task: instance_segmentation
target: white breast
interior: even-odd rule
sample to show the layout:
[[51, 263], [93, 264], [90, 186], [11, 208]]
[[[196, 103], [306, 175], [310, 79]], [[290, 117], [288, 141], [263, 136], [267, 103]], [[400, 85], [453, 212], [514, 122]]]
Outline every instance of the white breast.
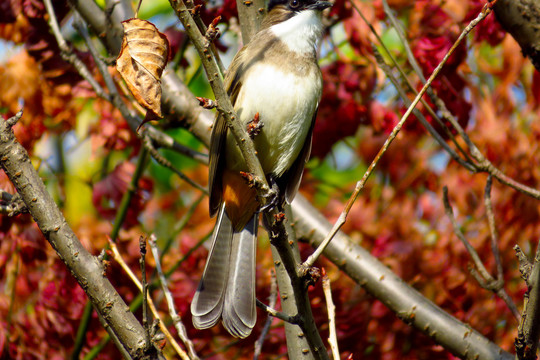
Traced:
[[[320, 100], [322, 86], [319, 74], [313, 71], [304, 77], [294, 75], [290, 72], [284, 72], [278, 67], [263, 62], [252, 67], [245, 78], [236, 102], [235, 110], [243, 123], [249, 122], [258, 111], [264, 125], [262, 131], [254, 140], [258, 155], [265, 173], [280, 176], [290, 167], [301, 151], [311, 124], [312, 118]], [[234, 139], [229, 133], [227, 158], [230, 166], [239, 170], [244, 170]], [[234, 165], [232, 159], [237, 159]]]
[[321, 20], [321, 12], [313, 10], [304, 10], [294, 16], [288, 20], [272, 26], [271, 31], [291, 50], [302, 54], [315, 52], [317, 43], [322, 36], [323, 26]]

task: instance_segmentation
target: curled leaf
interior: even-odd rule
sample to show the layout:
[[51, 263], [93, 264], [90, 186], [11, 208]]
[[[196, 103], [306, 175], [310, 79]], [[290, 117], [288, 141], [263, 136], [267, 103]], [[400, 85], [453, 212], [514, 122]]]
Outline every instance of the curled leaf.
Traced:
[[138, 103], [148, 110], [145, 121], [152, 120], [162, 116], [161, 109], [161, 83], [160, 79], [168, 60], [169, 44], [165, 35], [159, 32], [153, 24], [145, 20], [133, 18], [122, 22], [124, 29], [124, 35], [121, 50], [117, 60], [116, 68], [125, 81]]

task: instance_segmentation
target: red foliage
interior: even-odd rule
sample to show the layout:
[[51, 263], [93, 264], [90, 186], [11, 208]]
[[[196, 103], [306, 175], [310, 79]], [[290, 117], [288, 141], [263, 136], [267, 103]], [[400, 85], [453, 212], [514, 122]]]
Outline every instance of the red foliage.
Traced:
[[[474, 32], [474, 42], [480, 42], [485, 41], [493, 47], [499, 45], [505, 37], [506, 33], [496, 19], [496, 16], [489, 16], [478, 24]], [[463, 22], [466, 24], [478, 16], [482, 9], [486, 4], [486, 2], [482, 0], [472, 0], [469, 5], [469, 10]]]
[[220, 4], [218, 5], [211, 2], [199, 0], [195, 2], [195, 5], [203, 5], [200, 14], [201, 18], [205, 24], [210, 24], [216, 17], [221, 16], [221, 21], [228, 23], [229, 20], [234, 17], [237, 17], [236, 2], [235, 0], [225, 0]]
[[[117, 213], [123, 196], [129, 189], [129, 185], [135, 169], [135, 165], [130, 162], [123, 162], [115, 167], [115, 169], [106, 177], [94, 185], [93, 190], [92, 201], [97, 211], [105, 218], [109, 220], [113, 220]], [[152, 188], [152, 181], [148, 178], [142, 177], [133, 195], [127, 211], [126, 219], [122, 226], [127, 229], [135, 225], [139, 222], [138, 216], [144, 207]]]
[[331, 65], [323, 68], [324, 89], [313, 134], [313, 143], [312, 156], [323, 157], [330, 151], [333, 144], [343, 138], [354, 134], [361, 123], [365, 121], [367, 114], [366, 105], [375, 83], [373, 68], [369, 66], [355, 66], [349, 63], [341, 62], [336, 62]]
[[[463, 232], [478, 251], [488, 270], [494, 273], [495, 263], [490, 248], [490, 235], [482, 199], [486, 175], [471, 173], [456, 163], [440, 161], [441, 151], [412, 118], [381, 160], [342, 228], [348, 235], [429, 299], [508, 351], [512, 351], [517, 324], [504, 302], [479, 286], [467, 271], [472, 261], [447, 220], [441, 198], [444, 184], [450, 189], [450, 199]], [[537, 189], [540, 183], [540, 152], [534, 150], [540, 138], [540, 126], [536, 120], [540, 95], [540, 78], [519, 55], [517, 45], [506, 38], [491, 15], [474, 30], [474, 40], [460, 46], [432, 87], [464, 127], [474, 115], [469, 131], [476, 145], [508, 176]], [[86, 297], [27, 214], [14, 218], [0, 216], [0, 291], [0, 358], [37, 359], [69, 359]], [[177, 230], [177, 224], [198, 194], [188, 185], [149, 166], [149, 174], [139, 182], [117, 243], [128, 265], [138, 270], [138, 237], [146, 232], [159, 233], [158, 243], [173, 241], [162, 261], [165, 270], [178, 266], [169, 279], [176, 306], [201, 357], [216, 359], [249, 359], [267, 316], [261, 312], [252, 336], [231, 346], [231, 338], [221, 325], [202, 332], [193, 328], [188, 310], [208, 253], [202, 246], [178, 263], [212, 228], [206, 201], [197, 206], [184, 228]], [[0, 65], [0, 104], [7, 118], [19, 110], [19, 99], [24, 100], [25, 116], [13, 130], [29, 151], [44, 136], [73, 129], [82, 104], [74, 100], [88, 94], [76, 72], [61, 59], [46, 22], [43, 2], [36, 0], [11, 0], [0, 4], [0, 37], [24, 45], [25, 50]], [[357, 163], [372, 161], [404, 109], [393, 95], [382, 91], [388, 83], [374, 65], [371, 34], [349, 2], [340, 1], [331, 9], [333, 20], [341, 21], [346, 47], [336, 44], [333, 54], [325, 54], [324, 92], [314, 133], [313, 155], [325, 157], [335, 142], [355, 134]], [[341, 358], [370, 359], [452, 359], [453, 355], [404, 322], [324, 258], [316, 266], [325, 266], [332, 283]], [[92, 188], [92, 202], [99, 216], [92, 212], [82, 214], [73, 226], [82, 243], [95, 255], [104, 247], [123, 195], [127, 192], [135, 169], [131, 159], [138, 154], [140, 143], [116, 109], [100, 100], [92, 100], [99, 121], [88, 129], [94, 157], [109, 155], [120, 164]], [[482, 1], [463, 2], [394, 0], [389, 2], [399, 19], [404, 20], [413, 51], [426, 77], [438, 65], [463, 27], [481, 9]], [[496, 182], [493, 187], [493, 201], [507, 292], [520, 307], [526, 287], [520, 279], [512, 247], [516, 244], [531, 250], [540, 236], [540, 207], [538, 201]], [[352, 187], [325, 184], [326, 179], [309, 174], [304, 192], [331, 220], [338, 217]], [[269, 295], [270, 269], [274, 266], [268, 245], [261, 246], [257, 255], [257, 295], [264, 300]], [[263, 347], [263, 358], [284, 358], [287, 350], [284, 329], [280, 321], [275, 320]], [[131, 302], [140, 293], [113, 260], [105, 273], [126, 301]], [[324, 340], [328, 335], [328, 318], [320, 282], [309, 290], [314, 316]], [[226, 22], [236, 14], [236, 1], [225, 0], [221, 6], [206, 6], [201, 13], [206, 24], [220, 14]], [[359, 3], [369, 22], [384, 35], [389, 27], [378, 0], [372, 7]], [[100, 342], [105, 333], [94, 314], [87, 332], [83, 355]], [[499, 48], [487, 50], [501, 53], [500, 63], [478, 56], [480, 41]], [[203, 185], [207, 180], [207, 168], [200, 166], [186, 174]], [[102, 359], [118, 359], [118, 351], [111, 344], [99, 354]], [[180, 48], [186, 35], [173, 30], [170, 36], [172, 47]], [[54, 1], [60, 22], [65, 19], [68, 9], [65, 1]], [[57, 184], [41, 166], [49, 188], [63, 190], [64, 184]], [[14, 194], [14, 189], [2, 173], [0, 188]], [[94, 72], [94, 63], [83, 53], [76, 52]], [[307, 244], [301, 244], [302, 259], [313, 251]], [[154, 259], [148, 259], [148, 273], [154, 273]], [[158, 309], [166, 319], [167, 309], [162, 301]], [[152, 291], [153, 299], [162, 298], [159, 288]], [[394, 54], [400, 64], [407, 62], [402, 54]], [[527, 98], [527, 107], [522, 105], [521, 88]]]
[[127, 149], [131, 149], [130, 157], [136, 155], [140, 148], [140, 142], [118, 110], [113, 108], [111, 104], [101, 101], [97, 101], [94, 106], [100, 115], [99, 122], [95, 124], [92, 128], [91, 138], [92, 142], [92, 148], [94, 152], [105, 150], [108, 152], [115, 150], [120, 151]]

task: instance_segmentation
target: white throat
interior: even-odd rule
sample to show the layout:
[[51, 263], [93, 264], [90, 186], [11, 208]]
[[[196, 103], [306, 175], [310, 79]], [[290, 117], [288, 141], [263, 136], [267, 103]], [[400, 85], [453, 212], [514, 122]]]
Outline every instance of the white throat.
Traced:
[[312, 53], [316, 51], [317, 42], [322, 35], [323, 27], [321, 20], [321, 14], [319, 11], [311, 10], [303, 10], [291, 18], [281, 23], [271, 26], [271, 30], [281, 41], [285, 43], [289, 50], [301, 54]]

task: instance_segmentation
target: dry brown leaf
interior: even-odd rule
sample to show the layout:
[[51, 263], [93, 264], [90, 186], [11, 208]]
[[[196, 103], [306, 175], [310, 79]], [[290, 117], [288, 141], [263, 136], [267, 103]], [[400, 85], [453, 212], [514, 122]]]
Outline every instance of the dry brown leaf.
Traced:
[[165, 35], [159, 32], [153, 24], [145, 20], [133, 18], [122, 22], [124, 29], [124, 35], [121, 50], [117, 60], [116, 68], [123, 78], [137, 101], [148, 110], [145, 121], [151, 120], [162, 117], [161, 108], [161, 83], [160, 79], [168, 60], [169, 44]]

